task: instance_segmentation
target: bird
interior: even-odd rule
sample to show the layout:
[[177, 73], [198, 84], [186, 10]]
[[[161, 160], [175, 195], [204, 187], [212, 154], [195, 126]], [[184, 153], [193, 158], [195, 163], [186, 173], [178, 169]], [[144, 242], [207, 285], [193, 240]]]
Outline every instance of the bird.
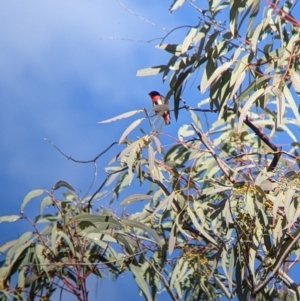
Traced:
[[[156, 91], [151, 91], [151, 92], [147, 94], [149, 95], [152, 101], [153, 106], [160, 105], [167, 105], [165, 98], [158, 92]], [[169, 110], [166, 110], [162, 115], [162, 116], [164, 120], [166, 125], [168, 125], [172, 122], [169, 120], [171, 120], [169, 112]]]

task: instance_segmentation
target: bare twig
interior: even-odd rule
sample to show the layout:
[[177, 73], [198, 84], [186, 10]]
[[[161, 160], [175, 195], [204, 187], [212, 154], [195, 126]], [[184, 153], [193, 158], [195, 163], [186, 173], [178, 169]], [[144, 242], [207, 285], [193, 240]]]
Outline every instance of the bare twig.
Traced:
[[66, 154], [50, 140], [46, 138], [44, 138], [45, 141], [49, 143], [61, 154], [66, 158], [76, 163], [86, 164], [87, 163], [94, 163], [104, 154], [113, 146], [116, 144], [118, 144], [118, 142], [114, 142], [103, 151], [97, 155], [94, 159], [88, 160], [81, 160], [75, 159], [70, 156], [69, 156]]
[[[84, 164], [93, 163], [94, 165], [94, 176], [93, 180], [84, 196], [85, 197], [89, 192], [92, 188], [95, 183], [97, 176], [97, 168], [96, 161], [104, 154], [109, 150], [115, 145], [119, 143], [118, 142], [114, 142], [103, 151], [97, 155], [97, 156], [90, 160], [78, 160], [71, 157], [66, 154], [51, 141], [49, 139], [45, 138], [44, 139], [45, 141], [49, 143], [61, 154], [66, 158], [76, 163]], [[90, 207], [90, 203], [91, 199], [89, 202], [89, 209]], [[107, 177], [106, 182], [108, 179]], [[94, 193], [93, 198], [95, 195]], [[102, 188], [101, 186], [101, 188], [100, 191]]]
[[115, 37], [104, 37], [106, 38], [101, 38], [98, 40], [117, 40], [129, 42], [140, 43], [150, 43], [157, 40], [161, 40], [163, 39], [162, 37], [158, 38], [154, 38], [149, 40], [139, 40], [127, 38]]
[[124, 5], [121, 1], [117, 0], [117, 1], [119, 4], [121, 6], [127, 11], [134, 16], [145, 22], [150, 24], [161, 29], [166, 32], [167, 32], [169, 31], [165, 28], [161, 26], [160, 26], [153, 22], [139, 15], [133, 11], [129, 9], [126, 5]]

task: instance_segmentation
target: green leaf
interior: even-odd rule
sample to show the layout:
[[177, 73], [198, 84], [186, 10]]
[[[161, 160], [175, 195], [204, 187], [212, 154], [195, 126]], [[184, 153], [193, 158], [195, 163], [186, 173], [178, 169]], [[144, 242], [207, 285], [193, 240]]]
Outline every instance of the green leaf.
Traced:
[[111, 118], [103, 121], [97, 122], [102, 124], [104, 123], [108, 123], [120, 120], [125, 119], [140, 113], [144, 112], [144, 110], [133, 110], [135, 111], [130, 111], [116, 116], [112, 118]]
[[182, 52], [182, 44], [160, 44], [156, 46], [154, 46], [158, 49], [164, 50], [174, 55], [175, 55], [179, 56]]
[[71, 253], [75, 256], [76, 254], [73, 243], [71, 241], [69, 237], [62, 231], [58, 231], [57, 233], [57, 237], [59, 236], [64, 239], [64, 240], [70, 249]]
[[157, 66], [149, 68], [142, 69], [137, 71], [136, 77], [137, 76], [149, 76], [156, 75], [160, 73], [165, 71], [167, 69], [165, 65], [160, 65], [162, 66]]
[[135, 228], [138, 228], [153, 236], [158, 245], [161, 246], [161, 240], [157, 233], [154, 230], [147, 226], [145, 224], [138, 221], [131, 220], [129, 219], [125, 219], [127, 220], [123, 220], [122, 223], [127, 226]]
[[145, 297], [148, 301], [152, 301], [153, 300], [150, 294], [148, 286], [144, 278], [143, 274], [144, 274], [143, 270], [139, 267], [132, 264], [130, 264], [130, 268], [134, 276], [134, 278], [139, 287], [143, 293]]
[[251, 41], [252, 51], [255, 52], [257, 51], [257, 44], [259, 37], [260, 39], [261, 32], [264, 26], [265, 22], [265, 20], [259, 24], [258, 25], [257, 27], [256, 25], [253, 35], [249, 38], [251, 38]]
[[176, 225], [177, 227], [176, 223], [174, 223], [171, 229], [168, 242], [168, 252], [170, 256], [173, 252], [174, 251], [177, 239], [176, 238]]
[[237, 130], [238, 132], [242, 132], [241, 131], [245, 117], [248, 115], [251, 110], [250, 110], [252, 106], [257, 100], [259, 97], [265, 93], [265, 89], [261, 88], [262, 89], [257, 90], [249, 99], [242, 109], [240, 113], [238, 125]]
[[7, 264], [9, 264], [12, 266], [15, 261], [18, 260], [18, 256], [22, 253], [23, 250], [27, 248], [32, 241], [34, 237], [31, 235], [34, 233], [30, 232], [25, 232], [23, 235], [18, 238], [8, 252], [5, 260]]
[[40, 205], [40, 212], [39, 210], [40, 215], [42, 214], [45, 207], [53, 205], [53, 201], [50, 196], [45, 196], [47, 197], [44, 197]]
[[161, 142], [160, 141], [157, 137], [153, 135], [152, 137], [151, 135], [151, 138], [154, 142], [156, 147], [156, 151], [161, 154], [163, 150], [161, 146]]
[[126, 130], [125, 130], [120, 138], [118, 143], [121, 144], [126, 138], [136, 127], [140, 125], [140, 123], [146, 118], [141, 118], [136, 120], [127, 127]]
[[272, 90], [276, 97], [277, 112], [276, 127], [282, 124], [283, 123], [283, 119], [285, 112], [285, 101], [283, 93], [277, 88], [275, 86]]
[[204, 93], [208, 87], [209, 87], [219, 78], [220, 78], [223, 73], [230, 68], [233, 63], [233, 61], [228, 61], [230, 62], [227, 62], [218, 67], [214, 72], [211, 77], [210, 77], [201, 91], [201, 93]]
[[[217, 278], [219, 277], [214, 277], [215, 280], [218, 286], [223, 292], [228, 299], [229, 300], [233, 299], [232, 298], [231, 295], [224, 284], [222, 284], [224, 283]], [[229, 278], [228, 280], [230, 280]]]
[[297, 123], [296, 123], [299, 127], [300, 125], [300, 114], [299, 114], [297, 106], [293, 97], [288, 87], [286, 86], [284, 86], [283, 91], [283, 93], [287, 101], [287, 102], [292, 110], [293, 113], [296, 118]]
[[187, 137], [193, 136], [195, 132], [194, 132], [189, 125], [184, 125], [180, 127], [178, 131], [178, 137], [180, 141], [185, 141], [183, 140]]
[[188, 206], [187, 210], [190, 217], [193, 223], [193, 224], [197, 230], [201, 233], [201, 235], [205, 238], [210, 242], [215, 245], [218, 245], [216, 241], [211, 237], [199, 223], [191, 209]]
[[298, 73], [294, 70], [294, 68], [292, 68], [292, 70], [291, 68], [289, 72], [291, 79], [292, 85], [296, 93], [300, 94], [300, 77]]
[[174, 1], [169, 10], [170, 10], [171, 13], [177, 9], [181, 6], [182, 6], [185, 1], [186, 0], [174, 0]]
[[191, 28], [189, 32], [185, 38], [183, 42], [182, 47], [181, 54], [184, 54], [189, 48], [194, 38], [198, 31], [198, 27], [195, 27]]
[[38, 190], [34, 190], [28, 193], [23, 200], [20, 207], [20, 210], [22, 214], [24, 213], [24, 209], [27, 204], [33, 199], [37, 197], [38, 197], [44, 193], [44, 190], [40, 189], [36, 189]]
[[14, 222], [22, 218], [22, 216], [16, 215], [11, 215], [9, 216], [1, 216], [0, 219], [0, 223], [5, 222]]
[[111, 216], [104, 216], [88, 214], [80, 214], [75, 216], [74, 215], [73, 221], [76, 222], [83, 222], [87, 221], [95, 225], [96, 226], [103, 224], [111, 224], [116, 227], [121, 227], [122, 229], [122, 224]]
[[58, 189], [63, 187], [68, 189], [72, 191], [75, 191], [73, 187], [68, 183], [65, 181], [61, 181], [63, 180], [59, 181], [52, 187], [52, 189], [53, 191], [58, 190]]
[[122, 206], [132, 204], [136, 202], [141, 201], [148, 200], [146, 201], [152, 200], [153, 197], [151, 195], [141, 194], [136, 194], [129, 196], [124, 199], [120, 204]]

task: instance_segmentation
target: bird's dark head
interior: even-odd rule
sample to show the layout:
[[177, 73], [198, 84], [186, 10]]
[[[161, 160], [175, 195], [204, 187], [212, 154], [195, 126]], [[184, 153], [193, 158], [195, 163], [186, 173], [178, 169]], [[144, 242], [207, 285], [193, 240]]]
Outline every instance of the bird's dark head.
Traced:
[[148, 94], [150, 97], [159, 96], [160, 96], [160, 93], [156, 91], [152, 91]]

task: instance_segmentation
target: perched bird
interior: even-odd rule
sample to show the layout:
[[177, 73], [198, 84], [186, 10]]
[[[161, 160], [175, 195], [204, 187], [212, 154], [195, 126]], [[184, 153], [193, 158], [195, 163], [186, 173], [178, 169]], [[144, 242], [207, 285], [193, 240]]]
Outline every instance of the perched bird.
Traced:
[[[152, 101], [153, 106], [160, 105], [167, 105], [165, 98], [161, 95], [160, 94], [160, 93], [156, 91], [152, 91], [147, 95], [149, 95]], [[162, 115], [162, 116], [164, 119], [166, 125], [169, 125], [171, 123], [170, 120], [171, 119], [170, 117], [169, 110], [166, 110]]]

